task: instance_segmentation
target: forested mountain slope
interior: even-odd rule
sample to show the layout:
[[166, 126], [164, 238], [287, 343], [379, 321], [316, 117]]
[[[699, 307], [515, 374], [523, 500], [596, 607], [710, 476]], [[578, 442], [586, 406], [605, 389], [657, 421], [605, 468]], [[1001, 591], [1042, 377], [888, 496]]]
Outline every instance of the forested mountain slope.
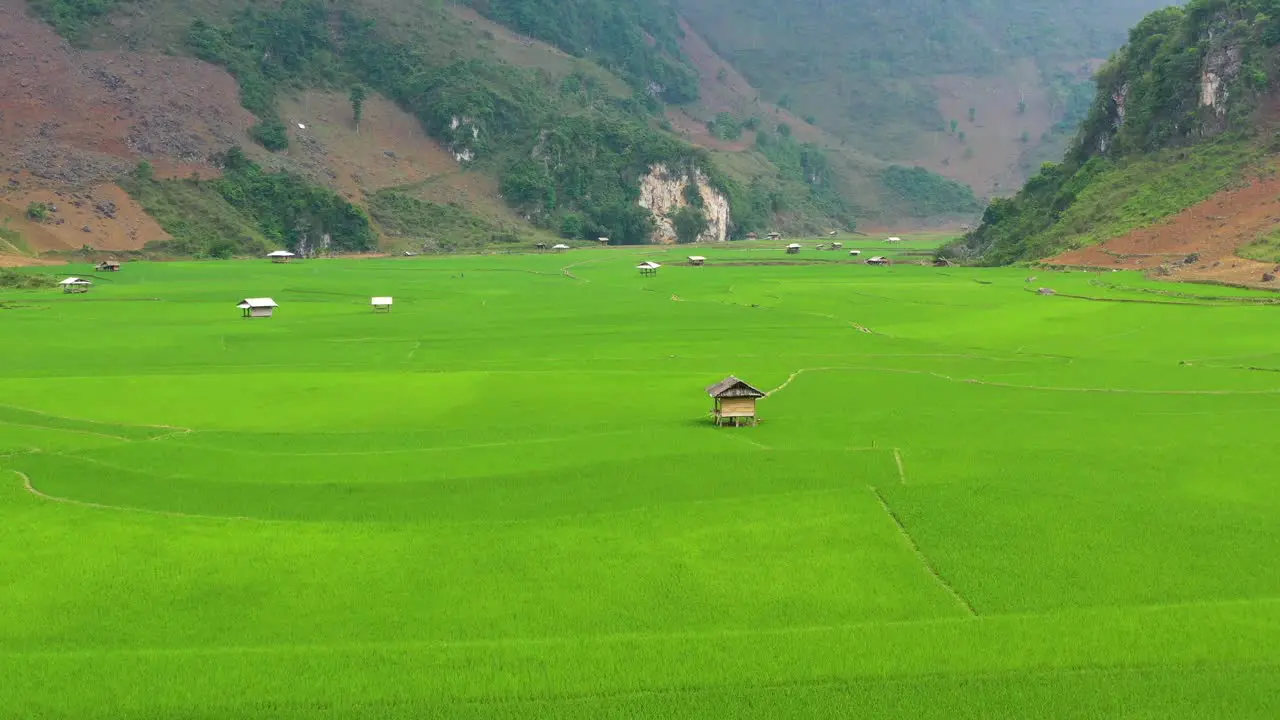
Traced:
[[810, 118], [851, 146], [863, 148], [886, 160], [921, 165], [974, 186], [977, 192], [1002, 194], [1024, 179], [1037, 160], [1060, 154], [1068, 134], [1088, 106], [1090, 69], [1123, 43], [1126, 30], [1147, 11], [1170, 3], [1163, 0], [989, 0], [982, 2], [834, 0], [683, 0], [680, 8], [689, 22], [758, 87], [765, 98]]
[[[1097, 93], [1090, 112], [1061, 163], [1045, 165], [1014, 198], [992, 202], [980, 227], [951, 249], [956, 255], [992, 265], [1035, 259], [1114, 238], [1183, 211], [1217, 192], [1249, 183], [1258, 174], [1274, 174], [1270, 157], [1277, 149], [1274, 132], [1277, 84], [1280, 80], [1280, 5], [1271, 0], [1196, 0], [1184, 8], [1173, 7], [1150, 14], [1132, 29], [1128, 44], [1099, 72]], [[1255, 237], [1240, 235], [1238, 245], [1257, 241], [1262, 248], [1243, 253], [1273, 257], [1273, 238], [1254, 227]], [[1219, 210], [1210, 220], [1225, 226], [1233, 221], [1228, 211]]]
[[[0, 83], [15, 87], [9, 109], [31, 116], [19, 124], [0, 125], [0, 161], [17, 176], [3, 192], [4, 213], [32, 237], [65, 220], [27, 206], [51, 195], [92, 203], [96, 187], [127, 189], [131, 204], [159, 222], [162, 232], [138, 223], [128, 231], [130, 247], [161, 240], [169, 250], [196, 254], [254, 252], [272, 245], [357, 251], [382, 246], [427, 250], [527, 240], [538, 234], [629, 243], [725, 239], [762, 231], [811, 232], [854, 228], [858, 221], [962, 222], [981, 211], [979, 197], [1011, 186], [1027, 163], [1055, 142], [1050, 126], [1070, 127], [1088, 60], [1113, 46], [1109, 31], [1135, 0], [1093, 1], [1066, 9], [1048, 4], [909, 2], [888, 6], [794, 0], [780, 6], [703, 0], [82, 0], [15, 0], [0, 18], [0, 33], [24, 40], [29, 69], [0, 68]], [[120, 110], [85, 134], [70, 98], [106, 91]], [[142, 80], [149, 66], [166, 68], [163, 85], [203, 99], [157, 100], [161, 84]], [[57, 46], [76, 72], [46, 75], [47, 66], [33, 60]], [[56, 157], [75, 177], [50, 173], [46, 159]], [[38, 19], [72, 44], [30, 27]], [[239, 90], [236, 108], [225, 91], [227, 75]], [[57, 225], [68, 248], [81, 239]]]

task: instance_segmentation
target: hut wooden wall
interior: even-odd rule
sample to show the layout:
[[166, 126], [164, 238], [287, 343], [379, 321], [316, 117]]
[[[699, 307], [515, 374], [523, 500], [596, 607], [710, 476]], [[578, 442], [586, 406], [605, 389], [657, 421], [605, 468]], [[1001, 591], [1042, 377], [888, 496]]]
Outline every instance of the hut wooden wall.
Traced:
[[721, 406], [720, 415], [723, 417], [755, 417], [756, 401], [754, 398], [725, 398], [721, 400]]

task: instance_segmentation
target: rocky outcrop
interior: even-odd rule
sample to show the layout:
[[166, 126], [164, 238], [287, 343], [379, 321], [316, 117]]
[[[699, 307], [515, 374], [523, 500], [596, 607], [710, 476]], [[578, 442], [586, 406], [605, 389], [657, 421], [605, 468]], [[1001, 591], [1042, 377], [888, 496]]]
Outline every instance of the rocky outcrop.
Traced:
[[674, 172], [663, 164], [652, 166], [649, 173], [641, 179], [639, 205], [649, 210], [654, 220], [655, 228], [651, 241], [657, 243], [676, 243], [677, 237], [673, 217], [677, 211], [690, 205], [689, 198], [692, 188], [701, 200], [702, 211], [707, 223], [707, 230], [697, 238], [698, 242], [722, 242], [728, 239], [731, 216], [728, 199], [711, 185], [707, 176], [700, 170]]
[[1205, 59], [1201, 75], [1200, 98], [1200, 107], [1211, 108], [1215, 116], [1222, 117], [1227, 113], [1228, 87], [1238, 78], [1242, 65], [1242, 49], [1237, 45], [1229, 45], [1224, 47], [1216, 48], [1208, 53]]

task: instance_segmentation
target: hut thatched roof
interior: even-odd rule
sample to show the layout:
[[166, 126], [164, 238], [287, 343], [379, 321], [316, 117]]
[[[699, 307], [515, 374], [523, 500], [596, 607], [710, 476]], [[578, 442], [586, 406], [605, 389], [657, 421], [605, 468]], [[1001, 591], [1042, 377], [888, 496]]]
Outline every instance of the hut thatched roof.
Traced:
[[763, 398], [767, 394], [732, 375], [724, 380], [707, 388], [707, 393], [714, 398], [729, 398], [736, 397]]

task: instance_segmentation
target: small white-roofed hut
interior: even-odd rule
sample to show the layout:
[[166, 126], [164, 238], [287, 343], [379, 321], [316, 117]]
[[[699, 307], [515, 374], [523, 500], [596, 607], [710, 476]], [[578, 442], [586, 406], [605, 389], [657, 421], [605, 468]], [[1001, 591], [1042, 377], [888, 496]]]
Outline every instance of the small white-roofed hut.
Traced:
[[706, 260], [705, 256], [689, 256], [688, 259], [690, 265], [697, 266], [701, 266], [705, 264]]
[[111, 260], [107, 260], [98, 263], [95, 267], [95, 271], [100, 272], [118, 272], [121, 268], [121, 264], [119, 261]]
[[608, 246], [610, 243], [610, 238], [606, 237], [598, 237], [597, 242], [602, 246]]
[[274, 309], [279, 306], [272, 298], [246, 298], [236, 305], [242, 310], [242, 317], [247, 318], [267, 318], [272, 317]]
[[371, 298], [371, 305], [375, 313], [382, 312], [390, 312], [393, 302], [393, 298], [389, 296], [376, 296]]
[[551, 249], [556, 252], [563, 252], [569, 250], [570, 246], [563, 244], [554, 244]]
[[715, 401], [713, 416], [718, 426], [731, 421], [736, 427], [744, 422], [753, 425], [757, 423], [756, 402], [759, 398], [767, 397], [765, 393], [732, 375], [724, 380], [707, 388], [707, 392]]
[[886, 266], [890, 264], [890, 261], [886, 258], [882, 256], [875, 256], [865, 261], [867, 265], [880, 266]]
[[59, 285], [62, 289], [64, 293], [86, 293], [92, 285], [91, 281], [86, 280], [76, 277], [69, 277], [59, 282]]
[[661, 265], [658, 263], [651, 261], [645, 261], [636, 266], [640, 273], [645, 276], [654, 276]]
[[268, 254], [267, 257], [274, 263], [287, 263], [296, 256], [294, 253], [284, 250], [279, 250]]
[[800, 251], [802, 246], [798, 243], [790, 243], [786, 248], [786, 254], [798, 254]]
[[849, 251], [849, 255], [854, 256], [860, 256], [862, 252], [863, 251], [855, 249]]

